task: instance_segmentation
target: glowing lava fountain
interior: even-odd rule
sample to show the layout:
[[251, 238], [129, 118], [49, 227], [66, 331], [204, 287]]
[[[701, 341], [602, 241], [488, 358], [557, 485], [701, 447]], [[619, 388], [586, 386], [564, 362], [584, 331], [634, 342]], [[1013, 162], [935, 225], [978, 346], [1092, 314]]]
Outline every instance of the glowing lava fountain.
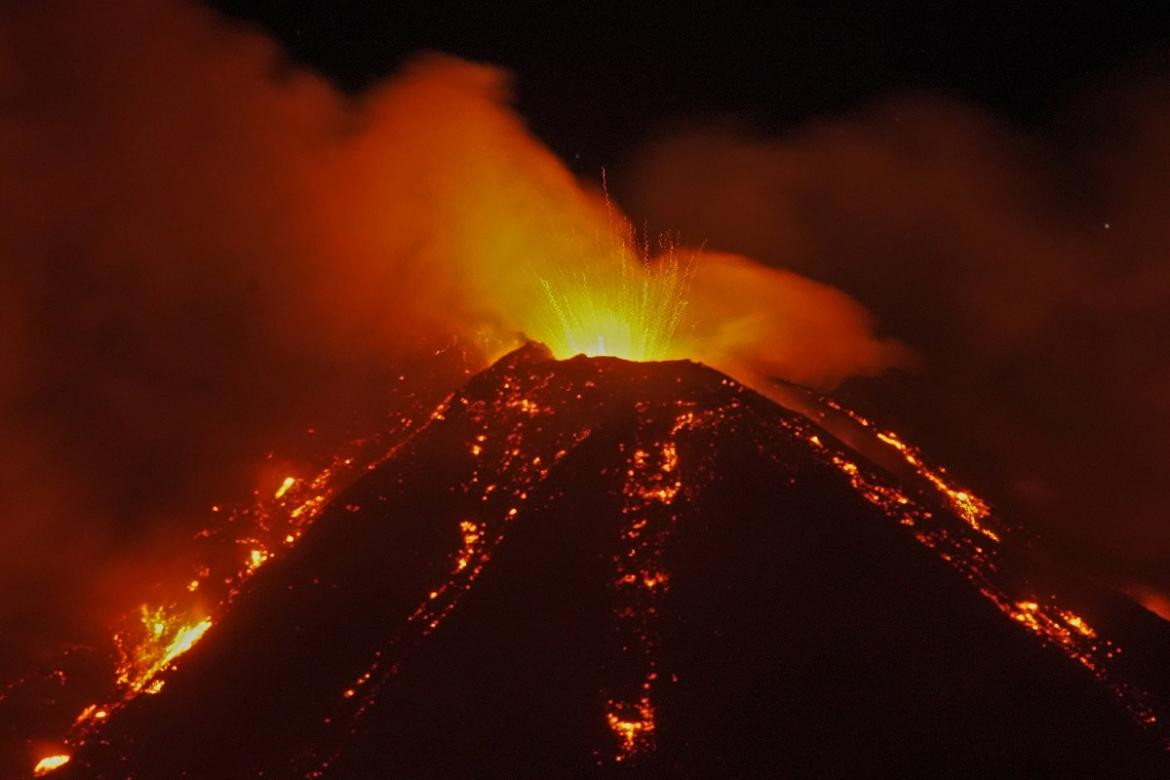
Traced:
[[684, 320], [690, 265], [682, 262], [669, 247], [660, 258], [622, 259], [607, 267], [595, 266], [562, 273], [550, 279], [541, 279], [551, 315], [542, 334], [554, 355], [565, 358], [578, 354], [590, 356], [614, 356], [636, 361], [661, 360], [679, 356], [676, 339]]

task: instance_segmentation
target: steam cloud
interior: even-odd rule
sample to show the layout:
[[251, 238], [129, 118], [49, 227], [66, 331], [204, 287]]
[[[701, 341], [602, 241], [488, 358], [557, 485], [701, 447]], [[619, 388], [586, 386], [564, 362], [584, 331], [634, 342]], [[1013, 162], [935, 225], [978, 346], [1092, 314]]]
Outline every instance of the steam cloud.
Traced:
[[922, 374], [909, 382], [895, 373], [865, 387], [863, 396], [904, 433], [1032, 523], [1094, 573], [1169, 616], [1165, 601], [1149, 586], [1170, 590], [1170, 536], [1166, 489], [1170, 447], [1170, 223], [1165, 214], [1170, 198], [1170, 89], [1165, 79], [1151, 79], [1147, 65], [1077, 98], [1044, 131], [1016, 129], [971, 106], [930, 94], [887, 99], [843, 119], [815, 122], [778, 137], [763, 137], [731, 122], [697, 124], [660, 138], [641, 153], [619, 189], [634, 214], [652, 224], [677, 225], [686, 239], [703, 239], [713, 249], [743, 253], [842, 289], [868, 306], [887, 329], [920, 355]]
[[[401, 373], [411, 374], [454, 336], [472, 366], [492, 358], [518, 332], [529, 332], [544, 272], [577, 261], [603, 222], [604, 204], [595, 189], [576, 181], [510, 111], [507, 74], [438, 55], [421, 57], [394, 78], [358, 97], [347, 96], [313, 73], [290, 66], [273, 42], [192, 5], [161, 0], [126, 3], [47, 1], [0, 6], [0, 296], [0, 461], [6, 516], [0, 528], [0, 622], [9, 654], [49, 653], [122, 600], [105, 598], [113, 570], [163, 538], [179, 538], [203, 522], [208, 506], [265, 484], [264, 453], [293, 439], [308, 423], [340, 425], [348, 410], [378, 409], [382, 391]], [[689, 337], [695, 356], [749, 376], [776, 375], [825, 384], [906, 361], [903, 348], [873, 335], [866, 311], [842, 292], [735, 256], [713, 256], [699, 261]]]

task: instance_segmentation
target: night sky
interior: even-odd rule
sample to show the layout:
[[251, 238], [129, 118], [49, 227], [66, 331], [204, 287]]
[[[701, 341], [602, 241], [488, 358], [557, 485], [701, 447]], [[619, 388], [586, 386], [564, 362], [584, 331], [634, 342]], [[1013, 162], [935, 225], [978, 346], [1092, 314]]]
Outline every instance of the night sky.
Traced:
[[670, 7], [664, 4], [561, 4], [554, 8], [516, 10], [504, 4], [333, 2], [215, 0], [211, 5], [272, 32], [297, 62], [318, 70], [352, 93], [390, 74], [407, 57], [421, 50], [436, 50], [503, 66], [515, 74], [519, 109], [534, 131], [580, 174], [596, 176], [599, 167], [619, 164], [638, 143], [675, 122], [699, 115], [732, 115], [763, 131], [780, 131], [817, 116], [834, 116], [891, 93], [933, 89], [981, 104], [1009, 120], [1027, 126], [1049, 126], [1062, 100], [1116, 68], [1141, 67], [1145, 59], [1158, 57], [1170, 35], [1170, 11], [1152, 4], [1066, 6], [1049, 10], [1006, 4], [1000, 8], [925, 4], [916, 9], [843, 8], [817, 4], [781, 4], [769, 9], [703, 4]]

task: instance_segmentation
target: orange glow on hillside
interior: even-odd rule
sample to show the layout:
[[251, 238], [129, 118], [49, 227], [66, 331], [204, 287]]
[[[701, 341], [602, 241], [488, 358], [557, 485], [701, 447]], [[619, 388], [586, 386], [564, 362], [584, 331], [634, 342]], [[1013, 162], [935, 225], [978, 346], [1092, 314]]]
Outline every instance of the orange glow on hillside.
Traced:
[[[326, 465], [310, 477], [285, 476], [276, 488], [257, 489], [254, 503], [231, 507], [215, 504], [209, 509], [222, 523], [205, 528], [194, 535], [193, 568], [176, 577], [170, 588], [164, 584], [134, 610], [124, 615], [113, 631], [112, 641], [117, 660], [111, 673], [118, 698], [86, 705], [73, 719], [71, 728], [61, 741], [75, 748], [97, 740], [103, 726], [136, 696], [157, 694], [165, 688], [164, 674], [175, 666], [181, 657], [199, 643], [240, 592], [243, 585], [282, 550], [294, 546], [341, 487], [357, 473], [370, 469], [387, 459], [409, 435], [426, 426], [430, 418], [424, 417], [422, 426], [415, 425], [415, 417], [403, 413], [384, 433], [367, 439], [352, 439], [341, 452], [331, 454]], [[71, 757], [60, 753], [43, 760], [65, 760], [41, 772], [52, 771]], [[92, 692], [104, 697], [104, 688]], [[230, 552], [217, 556], [216, 550]]]
[[[594, 717], [607, 742], [595, 754], [599, 763], [637, 764], [661, 748], [668, 730], [672, 688], [680, 679], [664, 650], [663, 619], [685, 574], [671, 569], [671, 550], [681, 528], [695, 519], [695, 501], [708, 481], [722, 477], [711, 465], [725, 432], [748, 428], [759, 436], [757, 454], [780, 465], [791, 463], [790, 445], [801, 449], [800, 461], [848, 486], [850, 493], [878, 510], [874, 519], [888, 521], [951, 568], [1012, 624], [1075, 663], [1099, 682], [1141, 724], [1157, 726], [1159, 714], [1117, 668], [1122, 649], [1094, 614], [1048, 590], [1018, 583], [1001, 572], [1014, 536], [985, 503], [895, 435], [838, 406], [881, 450], [890, 449], [922, 478], [904, 484], [808, 418], [771, 407], [731, 378], [720, 378], [716, 398], [635, 401], [611, 487], [622, 513], [606, 574], [612, 635]], [[585, 377], [564, 388], [549, 384], [552, 371], [522, 369], [504, 376], [485, 398], [457, 390], [436, 408], [418, 413], [421, 427], [460, 432], [450, 443], [467, 472], [452, 487], [464, 494], [465, 504], [436, 518], [447, 540], [445, 563], [419, 584], [415, 608], [362, 668], [336, 688], [334, 711], [324, 723], [347, 729], [375, 703], [379, 693], [397, 675], [402, 660], [439, 630], [490, 566], [506, 535], [529, 514], [528, 503], [560, 463], [592, 435], [590, 416], [607, 374], [649, 369], [588, 360], [577, 366]], [[279, 497], [271, 476], [257, 489], [265, 507], [246, 528], [229, 525], [230, 577], [205, 565], [176, 579], [177, 590], [196, 582], [201, 605], [160, 598], [140, 607], [133, 625], [117, 636], [123, 657], [116, 678], [123, 698], [113, 704], [86, 706], [63, 744], [74, 751], [100, 736], [100, 726], [133, 696], [160, 691], [167, 671], [218, 622], [241, 584], [272, 556], [280, 559], [337, 491], [336, 473], [374, 469], [394, 453], [382, 449], [372, 458], [340, 457], [316, 478], [285, 478]], [[302, 759], [314, 767], [306, 776], [325, 771], [341, 749], [329, 735]], [[222, 603], [209, 600], [225, 581], [232, 590]], [[359, 512], [357, 504], [334, 501], [336, 511]], [[86, 752], [75, 752], [75, 766], [86, 764]], [[663, 371], [707, 370], [676, 365]]]
[[[972, 584], [997, 609], [1043, 643], [1083, 667], [1108, 690], [1137, 723], [1151, 728], [1159, 723], [1146, 692], [1115, 673], [1113, 663], [1124, 652], [1121, 646], [1100, 634], [1085, 618], [1062, 603], [1055, 593], [1043, 599], [1032, 595], [1014, 597], [998, 580], [1006, 529], [993, 515], [989, 505], [968, 490], [957, 488], [943, 477], [944, 469], [929, 466], [917, 449], [905, 443], [892, 431], [881, 432], [868, 420], [830, 400], [826, 404], [846, 416], [893, 450], [932, 488], [962, 525], [949, 528], [940, 523], [941, 517], [902, 490], [846, 456], [843, 451], [833, 452], [817, 434], [804, 432], [800, 435], [818, 452], [827, 454], [828, 462], [844, 475], [857, 493], [901, 525], [913, 530], [914, 539], [931, 550]], [[1170, 750], [1170, 741], [1163, 740], [1162, 745]]]

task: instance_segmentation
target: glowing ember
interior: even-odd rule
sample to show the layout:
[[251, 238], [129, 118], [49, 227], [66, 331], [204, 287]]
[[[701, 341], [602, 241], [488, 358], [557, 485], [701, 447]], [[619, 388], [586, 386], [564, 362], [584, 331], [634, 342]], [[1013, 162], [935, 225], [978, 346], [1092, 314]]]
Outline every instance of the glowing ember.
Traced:
[[619, 763], [645, 750], [653, 748], [653, 734], [655, 729], [654, 712], [648, 697], [642, 697], [634, 708], [636, 717], [623, 716], [614, 708], [623, 709], [614, 702], [608, 702], [611, 709], [607, 714], [607, 721], [611, 729], [619, 739], [619, 751], [615, 759]]
[[481, 546], [481, 535], [479, 527], [474, 521], [465, 520], [460, 522], [460, 530], [462, 535], [463, 545], [456, 559], [455, 568], [456, 572], [463, 571], [469, 564]]
[[34, 777], [42, 777], [66, 765], [70, 760], [70, 755], [66, 754], [56, 754], [41, 758], [35, 766], [33, 771]]
[[[905, 461], [937, 489], [945, 495], [959, 516], [974, 529], [994, 542], [998, 542], [1002, 540], [997, 533], [986, 526], [985, 521], [990, 515], [990, 509], [986, 503], [967, 491], [954, 488], [944, 480], [939, 471], [927, 467], [916, 450], [903, 442], [892, 432], [877, 432], [878, 439], [901, 453]], [[859, 416], [855, 418], [865, 426], [869, 426], [868, 421]]]
[[253, 571], [263, 565], [268, 560], [270, 556], [268, 552], [262, 548], [253, 548], [249, 553], [248, 559], [246, 565], [249, 571]]
[[104, 720], [109, 716], [109, 711], [105, 708], [95, 704], [91, 704], [86, 707], [77, 717], [74, 722], [75, 727], [91, 722]]
[[287, 492], [295, 485], [297, 480], [294, 477], [290, 476], [285, 478], [280, 486], [274, 494], [274, 499], [279, 500], [284, 497]]

